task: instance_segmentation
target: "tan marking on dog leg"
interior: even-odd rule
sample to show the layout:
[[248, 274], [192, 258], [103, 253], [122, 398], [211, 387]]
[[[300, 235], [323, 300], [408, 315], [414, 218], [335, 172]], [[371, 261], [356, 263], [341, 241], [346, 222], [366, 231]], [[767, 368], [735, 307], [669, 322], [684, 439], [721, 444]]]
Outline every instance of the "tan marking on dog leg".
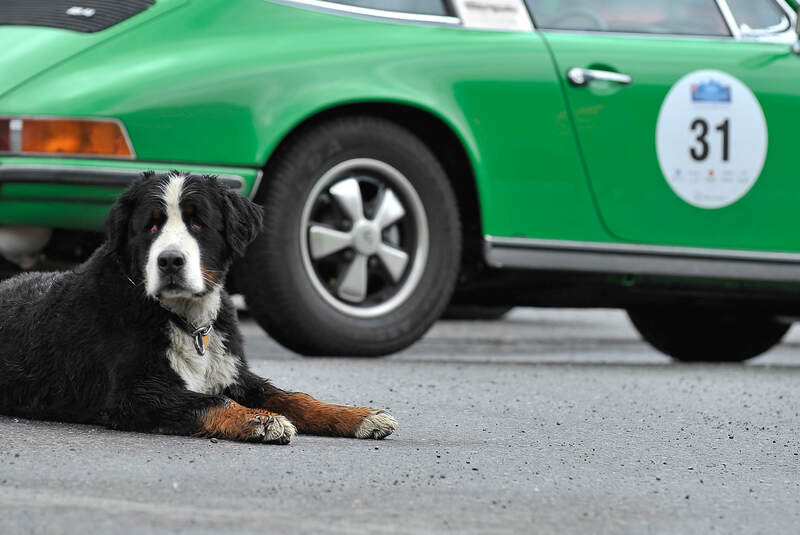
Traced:
[[239, 441], [288, 444], [296, 433], [295, 427], [286, 417], [263, 410], [246, 408], [230, 400], [225, 405], [208, 408], [201, 416], [201, 429], [197, 435]]
[[301, 433], [320, 435], [362, 438], [384, 438], [397, 429], [397, 422], [393, 417], [384, 411], [362, 407], [350, 407], [325, 403], [317, 400], [305, 393], [277, 393], [269, 397], [264, 403], [264, 408], [285, 415], [297, 426], [297, 430]]

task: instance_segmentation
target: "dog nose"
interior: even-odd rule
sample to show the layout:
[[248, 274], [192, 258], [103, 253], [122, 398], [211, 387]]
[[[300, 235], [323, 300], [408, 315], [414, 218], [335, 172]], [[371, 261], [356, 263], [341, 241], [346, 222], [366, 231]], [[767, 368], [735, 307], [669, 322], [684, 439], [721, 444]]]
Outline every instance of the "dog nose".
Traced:
[[166, 250], [159, 254], [157, 261], [160, 272], [165, 275], [178, 273], [181, 270], [185, 263], [185, 256], [180, 251], [174, 250]]

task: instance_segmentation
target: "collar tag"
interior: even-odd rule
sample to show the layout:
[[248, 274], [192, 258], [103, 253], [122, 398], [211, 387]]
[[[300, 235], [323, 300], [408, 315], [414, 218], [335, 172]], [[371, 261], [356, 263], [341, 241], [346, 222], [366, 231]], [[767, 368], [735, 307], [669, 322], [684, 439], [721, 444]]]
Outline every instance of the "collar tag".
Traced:
[[213, 325], [211, 324], [197, 329], [192, 333], [192, 339], [196, 350], [199, 355], [204, 355], [210, 343], [210, 335]]
[[210, 344], [210, 333], [213, 328], [213, 321], [207, 325], [196, 328], [191, 322], [172, 311], [162, 303], [159, 303], [164, 310], [168, 313], [173, 324], [180, 328], [191, 337], [194, 346], [198, 354], [202, 356]]

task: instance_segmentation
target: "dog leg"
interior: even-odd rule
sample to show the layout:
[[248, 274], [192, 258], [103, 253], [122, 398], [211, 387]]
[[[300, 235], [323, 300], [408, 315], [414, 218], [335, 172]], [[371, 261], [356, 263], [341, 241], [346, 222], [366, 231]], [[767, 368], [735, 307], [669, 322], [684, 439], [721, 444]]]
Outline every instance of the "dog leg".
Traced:
[[349, 407], [325, 403], [317, 400], [305, 393], [292, 393], [276, 391], [267, 396], [260, 405], [265, 409], [284, 415], [294, 423], [300, 433], [368, 439], [382, 439], [394, 432], [397, 427], [397, 422], [390, 414], [382, 410], [362, 407]]
[[231, 440], [280, 444], [288, 444], [296, 433], [296, 428], [287, 418], [281, 415], [258, 409], [250, 409], [238, 404], [231, 400], [227, 400], [224, 404], [205, 409], [199, 416], [200, 430], [194, 434], [198, 436], [213, 437]]
[[382, 439], [394, 432], [397, 428], [397, 422], [391, 415], [382, 410], [363, 407], [353, 407], [330, 404], [319, 401], [304, 393], [284, 391], [274, 386], [268, 381], [243, 368], [239, 375], [239, 381], [227, 389], [225, 394], [245, 406], [261, 408], [271, 412], [283, 415], [293, 423], [299, 433], [342, 437]]
[[111, 427], [135, 430], [150, 430], [165, 434], [211, 437], [229, 440], [281, 444], [288, 444], [296, 433], [296, 428], [286, 417], [263, 409], [254, 409], [246, 407], [224, 396], [212, 396], [188, 392], [161, 391], [158, 395], [151, 395], [158, 390], [149, 388], [144, 390], [152, 394], [134, 398], [129, 405], [135, 409], [127, 418], [110, 422]]

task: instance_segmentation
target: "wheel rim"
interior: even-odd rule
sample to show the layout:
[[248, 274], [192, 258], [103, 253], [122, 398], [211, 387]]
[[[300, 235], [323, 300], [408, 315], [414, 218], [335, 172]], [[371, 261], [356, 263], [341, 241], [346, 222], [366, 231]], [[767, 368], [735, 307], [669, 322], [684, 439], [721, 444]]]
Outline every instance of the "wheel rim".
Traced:
[[384, 162], [372, 159], [353, 159], [338, 164], [322, 175], [317, 181], [308, 196], [301, 217], [300, 245], [305, 272], [318, 294], [337, 311], [357, 317], [368, 318], [387, 314], [402, 305], [417, 287], [425, 268], [429, 249], [429, 232], [425, 210], [415, 189], [401, 172]]

